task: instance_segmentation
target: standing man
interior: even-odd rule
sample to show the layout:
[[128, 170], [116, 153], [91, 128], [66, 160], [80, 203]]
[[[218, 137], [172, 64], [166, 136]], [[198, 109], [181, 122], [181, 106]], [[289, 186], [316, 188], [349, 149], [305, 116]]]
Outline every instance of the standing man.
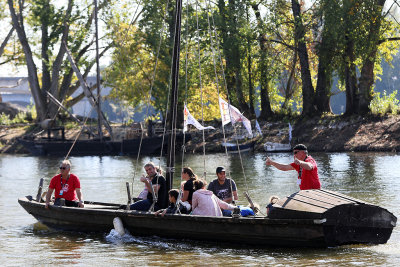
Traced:
[[[238, 200], [237, 189], [235, 182], [231, 179], [230, 178], [226, 178], [226, 175], [225, 168], [221, 166], [216, 168], [216, 171], [217, 179], [215, 179], [209, 184], [207, 189], [213, 192], [217, 197], [225, 202], [234, 204], [234, 200]], [[226, 216], [230, 216], [232, 212], [229, 210], [222, 210], [223, 215]]]
[[[153, 162], [148, 162], [144, 167], [148, 177], [142, 176], [139, 180], [144, 183], [148, 191], [146, 199], [136, 202], [130, 205], [130, 209], [132, 210], [145, 211], [149, 211], [153, 203], [153, 192], [157, 200], [154, 206], [154, 211], [166, 208], [167, 206], [166, 196], [167, 192], [166, 185], [166, 180], [162, 175], [158, 173], [156, 168]], [[151, 182], [149, 181], [151, 178]]]
[[301, 190], [316, 189], [320, 189], [321, 185], [319, 179], [318, 173], [318, 169], [317, 165], [315, 161], [312, 157], [308, 155], [307, 147], [302, 144], [298, 144], [293, 148], [294, 162], [289, 164], [284, 164], [278, 163], [272, 160], [268, 156], [266, 162], [266, 166], [271, 165], [280, 170], [284, 171], [295, 170], [298, 172], [298, 176], [297, 183]]
[[60, 205], [60, 200], [61, 198], [65, 199], [65, 205], [73, 207], [79, 207], [83, 208], [84, 206], [82, 195], [80, 187], [80, 182], [78, 177], [70, 172], [71, 164], [69, 160], [64, 160], [60, 166], [60, 173], [52, 178], [46, 196], [46, 202], [45, 207], [48, 208], [53, 191], [55, 190], [55, 200], [54, 205]]

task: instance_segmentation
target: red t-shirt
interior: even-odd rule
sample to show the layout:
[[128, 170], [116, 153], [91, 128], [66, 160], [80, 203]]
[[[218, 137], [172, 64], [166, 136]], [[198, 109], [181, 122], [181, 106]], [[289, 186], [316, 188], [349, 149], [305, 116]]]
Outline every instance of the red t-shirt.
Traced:
[[[311, 156], [307, 156], [305, 160], [303, 161], [311, 163], [313, 165], [313, 169], [311, 170], [307, 170], [303, 168], [302, 167], [301, 175], [300, 180], [301, 178], [300, 189], [301, 190], [316, 189], [320, 189], [321, 186], [318, 175], [318, 169], [317, 165], [315, 161]], [[299, 174], [299, 177], [300, 175], [300, 166], [296, 164], [294, 162], [290, 164]]]
[[[62, 180], [62, 185], [61, 182], [61, 174], [58, 174], [51, 179], [49, 187], [50, 188], [55, 190], [55, 198], [63, 198], [66, 200], [73, 201], [78, 200], [75, 189], [78, 188], [80, 189], [80, 182], [77, 176], [73, 174], [70, 174], [68, 180]], [[63, 193], [60, 197], [60, 191], [63, 187]]]

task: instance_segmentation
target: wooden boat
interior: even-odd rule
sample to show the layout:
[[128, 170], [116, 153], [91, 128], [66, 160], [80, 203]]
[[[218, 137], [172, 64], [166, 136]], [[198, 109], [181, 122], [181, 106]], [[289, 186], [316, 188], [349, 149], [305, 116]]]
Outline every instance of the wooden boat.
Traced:
[[223, 242], [228, 242], [234, 245], [276, 246], [283, 247], [329, 247], [347, 244], [357, 244], [361, 243], [378, 244], [386, 243], [396, 225], [397, 219], [394, 215], [385, 209], [335, 192], [324, 190], [305, 190], [296, 193], [282, 200], [275, 204], [268, 217], [261, 216], [241, 217], [213, 217], [186, 215], [167, 215], [163, 217], [157, 216], [150, 212], [140, 212], [123, 209], [125, 205], [107, 203], [91, 202], [85, 201], [85, 208], [63, 207], [50, 205], [49, 209], [45, 209], [45, 204], [37, 202], [30, 196], [25, 197], [18, 200], [22, 207], [39, 221], [51, 228], [70, 231], [89, 232], [102, 232], [106, 233], [113, 229], [113, 219], [119, 216], [125, 228], [133, 235], [148, 236], [156, 236], [179, 239], [188, 239]]
[[290, 144], [286, 144], [270, 142], [266, 142], [265, 144], [264, 142], [264, 150], [268, 152], [284, 152], [291, 151], [291, 149], [292, 149]]
[[[28, 150], [30, 154], [37, 156], [45, 156], [49, 155], [62, 156], [66, 155], [73, 145], [70, 155], [73, 156], [98, 155], [134, 155], [138, 153], [140, 144], [141, 143], [140, 153], [144, 155], [151, 155], [158, 154], [161, 152], [163, 137], [161, 136], [144, 137], [141, 142], [140, 138], [125, 139], [121, 141], [112, 141], [108, 138], [103, 138], [102, 142], [98, 139], [78, 140], [74, 145], [74, 140], [49, 138], [37, 139], [25, 139], [21, 138], [17, 141]], [[183, 139], [183, 134], [177, 134], [177, 142], [182, 145]], [[185, 141], [189, 141], [191, 137], [190, 134], [186, 134]], [[166, 141], [164, 144], [164, 153], [167, 148]]]
[[[205, 240], [221, 242], [229, 242], [229, 244], [244, 245], [294, 247], [324, 247], [362, 243], [381, 244], [387, 242], [397, 221], [396, 217], [386, 209], [330, 191], [322, 190], [312, 190], [300, 191], [276, 203], [268, 216], [236, 217], [214, 217], [187, 215], [167, 215], [163, 217], [157, 216], [150, 212], [142, 212], [125, 210], [126, 205], [107, 203], [89, 202], [85, 201], [85, 208], [77, 208], [51, 205], [46, 209], [45, 204], [40, 202], [41, 190], [35, 200], [30, 196], [18, 199], [22, 207], [39, 221], [48, 226], [55, 229], [84, 232], [107, 232], [113, 229], [113, 220], [118, 217], [126, 229], [133, 235], [156, 235], [161, 237]], [[173, 53], [173, 75], [171, 101], [170, 107], [177, 107], [177, 93], [178, 83], [180, 26], [182, 1], [178, 0], [176, 6], [175, 39]], [[175, 153], [175, 138], [176, 116], [171, 115], [169, 131], [171, 130], [168, 147], [167, 168], [167, 189], [171, 188], [171, 183], [173, 176]]]
[[241, 153], [244, 152], [248, 152], [253, 150], [255, 142], [254, 141], [250, 141], [252, 142], [242, 143], [238, 145], [236, 143], [232, 142], [224, 142], [221, 144], [224, 148], [226, 147], [228, 153], [239, 153], [239, 149]]
[[117, 155], [121, 148], [121, 142], [116, 142], [105, 139], [106, 140], [101, 141], [97, 139], [81, 140], [77, 140], [74, 145], [74, 140], [48, 139], [33, 139], [35, 140], [21, 138], [17, 140], [24, 148], [28, 150], [30, 154], [37, 156], [56, 155], [54, 156], [62, 155], [60, 156], [66, 155], [73, 145], [70, 155], [76, 156], [93, 155]]

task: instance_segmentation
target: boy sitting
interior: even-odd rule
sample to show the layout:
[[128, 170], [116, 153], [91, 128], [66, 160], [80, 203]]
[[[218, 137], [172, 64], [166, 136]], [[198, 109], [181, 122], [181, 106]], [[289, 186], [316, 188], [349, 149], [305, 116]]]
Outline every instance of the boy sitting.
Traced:
[[179, 195], [179, 191], [176, 189], [172, 189], [168, 192], [169, 200], [170, 204], [167, 209], [162, 209], [155, 212], [155, 215], [161, 214], [161, 216], [164, 216], [166, 214], [176, 214], [174, 213], [186, 214], [189, 212], [188, 211], [186, 207], [180, 203], [179, 207], [179, 211], [177, 211], [177, 202], [176, 204]]

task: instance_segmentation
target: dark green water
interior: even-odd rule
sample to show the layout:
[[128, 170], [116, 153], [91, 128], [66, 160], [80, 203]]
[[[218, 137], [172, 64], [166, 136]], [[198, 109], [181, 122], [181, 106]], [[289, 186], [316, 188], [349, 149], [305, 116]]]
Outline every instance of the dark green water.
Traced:
[[[156, 237], [146, 238], [127, 236], [122, 240], [109, 233], [90, 235], [79, 233], [56, 232], [45, 228], [21, 208], [17, 202], [18, 196], [35, 195], [40, 177], [48, 178], [45, 183], [46, 188], [50, 179], [56, 172], [62, 158], [49, 158], [22, 156], [0, 155], [0, 265], [5, 266], [60, 265], [101, 266], [124, 265], [247, 265], [302, 266], [400, 266], [400, 232], [396, 227], [388, 244], [374, 246], [362, 245], [322, 249], [249, 248], [211, 243], [162, 239]], [[391, 153], [321, 153], [312, 155], [318, 162], [320, 178], [323, 188], [340, 192], [385, 207], [399, 218], [400, 210], [400, 155]], [[241, 193], [247, 189], [254, 200], [264, 208], [270, 195], [286, 196], [298, 190], [295, 172], [281, 172], [264, 165], [266, 154], [247, 154], [242, 156], [243, 168], [239, 156], [226, 156], [222, 154], [185, 156], [185, 165], [191, 166], [200, 176], [206, 171], [208, 181], [214, 178], [215, 167], [225, 165], [238, 185], [240, 204], [247, 204]], [[144, 157], [138, 163], [135, 158], [121, 157], [72, 157], [72, 172], [79, 176], [85, 199], [106, 202], [126, 202], [126, 181], [132, 182], [135, 173], [133, 195], [137, 195], [143, 187], [138, 178], [143, 173], [142, 166], [149, 160], [159, 163], [157, 158]], [[282, 153], [269, 155], [276, 160], [289, 163], [292, 159], [291, 154]], [[182, 166], [178, 158], [177, 170]], [[179, 179], [173, 185], [178, 188]]]

